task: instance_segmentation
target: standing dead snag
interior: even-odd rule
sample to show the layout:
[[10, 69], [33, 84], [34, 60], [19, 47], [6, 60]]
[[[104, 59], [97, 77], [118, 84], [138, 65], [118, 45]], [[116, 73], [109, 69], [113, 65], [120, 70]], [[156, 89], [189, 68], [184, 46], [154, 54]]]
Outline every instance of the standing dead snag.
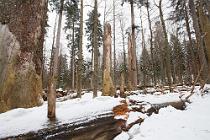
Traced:
[[111, 37], [111, 25], [108, 23], [105, 24], [104, 37], [104, 63], [103, 80], [103, 95], [106, 96], [114, 96], [115, 91], [112, 80], [110, 70], [111, 72], [111, 42], [112, 44]]

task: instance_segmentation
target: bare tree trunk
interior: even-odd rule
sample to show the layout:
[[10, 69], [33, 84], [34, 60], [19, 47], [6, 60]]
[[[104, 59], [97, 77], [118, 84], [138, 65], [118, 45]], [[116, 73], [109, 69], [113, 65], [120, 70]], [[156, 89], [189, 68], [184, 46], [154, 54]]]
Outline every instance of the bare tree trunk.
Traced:
[[48, 89], [49, 90], [48, 95], [48, 118], [53, 119], [56, 117], [56, 91], [55, 93], [57, 79], [58, 65], [59, 54], [60, 42], [61, 28], [62, 18], [63, 6], [64, 0], [60, 0], [60, 6], [61, 4], [59, 11], [58, 27], [57, 30], [56, 44], [55, 53], [53, 59], [53, 65], [51, 78]]
[[90, 82], [91, 90], [93, 90], [94, 86], [93, 87], [94, 74], [93, 75], [94, 69], [94, 54], [93, 50], [94, 50], [92, 46], [91, 57], [91, 78]]
[[193, 49], [193, 45], [192, 40], [190, 27], [189, 20], [188, 11], [186, 10], [188, 10], [185, 4], [185, 11], [184, 9], [185, 15], [186, 29], [187, 30], [190, 46], [192, 48], [189, 49], [191, 54], [192, 60], [192, 64], [193, 66], [192, 67], [193, 71], [192, 69], [193, 73], [193, 77], [194, 79], [196, 75], [198, 70], [197, 68], [196, 59]]
[[120, 97], [125, 98], [126, 97], [124, 87], [125, 89], [125, 70], [122, 70], [120, 74], [120, 82], [121, 80], [120, 89]]
[[198, 48], [198, 52], [200, 64], [200, 69], [201, 67], [201, 65], [204, 64], [204, 68], [202, 70], [200, 78], [202, 82], [205, 78], [207, 73], [206, 69], [207, 71], [207, 61], [205, 56], [204, 47], [203, 35], [201, 33], [199, 25], [199, 17], [197, 15], [195, 5], [193, 0], [190, 0], [189, 3], [190, 12], [192, 17], [193, 23], [193, 25], [195, 32]]
[[123, 67], [124, 75], [125, 77], [124, 78], [125, 82], [124, 80], [125, 85], [127, 85], [126, 80], [127, 82], [127, 78], [126, 73], [127, 75], [126, 70], [126, 58], [125, 43], [125, 32], [124, 34], [125, 27], [125, 23], [122, 16], [123, 16], [122, 12], [121, 15], [119, 17], [120, 27], [122, 40], [123, 46]]
[[83, 53], [82, 49], [83, 45], [83, 0], [81, 0], [80, 13], [80, 36], [79, 34], [80, 38], [79, 41], [78, 56], [78, 61], [77, 76], [77, 97], [81, 98], [79, 97], [81, 97], [82, 87], [82, 81], [83, 65]]
[[1, 0], [0, 5], [0, 113], [16, 108], [27, 108], [37, 106], [42, 104], [41, 100], [42, 86], [42, 74], [43, 52], [43, 47], [45, 28], [46, 24], [47, 6], [47, 0], [29, 1], [25, 2], [17, 0]]
[[169, 46], [167, 33], [165, 23], [163, 16], [162, 7], [161, 8], [162, 4], [162, 0], [159, 1], [159, 6], [158, 6], [160, 14], [160, 19], [161, 21], [164, 34], [164, 42], [165, 48], [166, 64], [166, 73], [168, 81], [168, 84], [170, 88], [170, 91], [172, 91], [172, 82], [171, 78], [172, 76], [171, 72], [170, 57]]
[[75, 88], [75, 47], [74, 49], [75, 45], [75, 22], [73, 18], [73, 28], [72, 41], [73, 41], [72, 44], [73, 42], [71, 50], [72, 51], [71, 54], [72, 52], [71, 66], [72, 80], [72, 90], [76, 89]]
[[152, 80], [153, 78], [154, 85], [156, 85], [156, 79], [155, 70], [154, 63], [153, 48], [153, 37], [152, 28], [150, 15], [149, 8], [149, 4], [148, 0], [147, 1], [147, 7], [146, 5], [147, 11], [148, 21], [149, 25], [150, 35], [150, 47], [151, 55], [152, 67], [153, 75]]
[[[145, 44], [144, 31], [143, 27], [142, 16], [140, 16], [141, 25], [142, 31], [141, 30], [142, 36], [142, 50], [145, 49]], [[146, 76], [144, 72], [143, 74], [143, 85], [145, 88], [146, 84]], [[141, 14], [141, 11], [140, 12]]]
[[131, 18], [132, 34], [132, 39], [131, 37], [132, 43], [131, 41], [132, 45], [131, 43], [132, 47], [132, 53], [131, 51], [132, 55], [132, 63], [131, 67], [132, 67], [131, 69], [133, 74], [132, 75], [132, 85], [135, 90], [137, 86], [137, 64], [136, 53], [136, 49], [135, 34], [135, 27], [136, 29], [135, 24], [134, 17], [135, 19], [134, 12], [134, 5], [133, 0], [130, 1], [131, 11]]
[[94, 67], [93, 82], [93, 87], [94, 85], [93, 92], [93, 97], [97, 97], [98, 81], [98, 58], [99, 54], [97, 53], [99, 53], [98, 44], [97, 36], [98, 36], [97, 28], [98, 24], [98, 7], [97, 0], [95, 0], [94, 13], [94, 18], [93, 37], [94, 40], [93, 41], [94, 57]]
[[111, 38], [111, 25], [107, 23], [105, 24], [104, 39], [104, 45], [105, 49], [104, 54], [105, 60], [104, 64], [103, 79], [103, 95], [106, 96], [113, 96], [115, 95], [115, 91], [112, 80], [111, 75], [111, 43], [112, 45]]
[[134, 73], [132, 71], [132, 52], [133, 50], [132, 45], [131, 41], [132, 43], [131, 36], [129, 33], [128, 38], [128, 59], [127, 57], [128, 61], [128, 90], [133, 90], [133, 83], [132, 85], [133, 75]]
[[[107, 51], [104, 49], [106, 49], [104, 45], [105, 39], [104, 38], [106, 37], [103, 36], [103, 50], [102, 63], [102, 78], [103, 76], [104, 66], [105, 58], [104, 54], [105, 56], [105, 53], [103, 53]], [[103, 22], [103, 27], [104, 25], [103, 31], [105, 31], [106, 15], [107, 3], [107, 1], [105, 0], [104, 3], [104, 10], [103, 17], [104, 15], [103, 19], [104, 17]], [[102, 79], [102, 85], [103, 83], [103, 77]]]
[[202, 39], [204, 46], [205, 49], [204, 50], [206, 56], [207, 62], [207, 66], [205, 68], [206, 71], [204, 71], [205, 73], [205, 79], [208, 79], [203, 81], [205, 81], [209, 80], [208, 78], [210, 74], [210, 38], [209, 40], [210, 36], [210, 21], [209, 14], [208, 16], [204, 10], [203, 11], [204, 7], [204, 4], [206, 8], [210, 8], [207, 3], [210, 3], [204, 0], [200, 0], [199, 6], [198, 8], [198, 12], [199, 20], [201, 31], [203, 35], [201, 39]]
[[116, 80], [116, 40], [115, 25], [115, 0], [113, 0], [113, 45], [114, 49], [113, 47], [114, 51], [114, 55], [113, 53], [114, 61], [113, 75], [113, 79], [115, 88], [116, 88], [116, 83], [117, 85]]

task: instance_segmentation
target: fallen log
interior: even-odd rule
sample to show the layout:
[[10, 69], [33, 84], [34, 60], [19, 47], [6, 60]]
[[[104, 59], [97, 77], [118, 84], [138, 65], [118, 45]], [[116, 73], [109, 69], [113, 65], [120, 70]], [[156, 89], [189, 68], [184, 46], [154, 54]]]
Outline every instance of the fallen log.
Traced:
[[118, 120], [114, 119], [114, 115], [115, 114], [112, 113], [108, 114], [104, 114], [95, 119], [91, 121], [86, 120], [82, 120], [82, 124], [81, 121], [77, 122], [69, 123], [71, 124], [56, 125], [56, 121], [51, 123], [48, 128], [42, 129], [35, 132], [31, 132], [24, 134], [23, 134], [16, 136], [12, 136], [4, 138], [2, 139], [29, 139], [33, 140], [40, 139], [47, 139], [51, 140], [55, 139], [59, 139], [66, 140], [64, 139], [79, 140], [111, 140], [117, 135], [122, 132], [121, 125], [125, 125], [125, 121], [123, 120]]
[[150, 116], [152, 113], [156, 113], [157, 114], [161, 108], [168, 107], [166, 106], [171, 106], [175, 108], [180, 110], [184, 110], [186, 108], [186, 104], [187, 100], [179, 100], [171, 102], [168, 102], [156, 104], [152, 104], [148, 102], [141, 101], [141, 102], [133, 100], [130, 100], [131, 105], [129, 106], [131, 106], [131, 110], [133, 111], [137, 111], [140, 112], [145, 113]]

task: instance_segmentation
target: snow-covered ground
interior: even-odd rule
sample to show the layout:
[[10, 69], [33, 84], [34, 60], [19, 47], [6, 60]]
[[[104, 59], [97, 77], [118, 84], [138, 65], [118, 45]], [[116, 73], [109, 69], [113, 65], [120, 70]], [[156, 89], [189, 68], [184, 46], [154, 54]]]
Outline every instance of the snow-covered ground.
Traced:
[[[199, 88], [195, 88], [196, 94], [191, 97], [192, 103], [187, 105], [187, 107], [185, 111], [177, 110], [170, 106], [159, 110], [159, 114], [154, 114], [151, 116], [146, 118], [141, 125], [137, 124], [132, 127], [128, 132], [123, 132], [114, 139], [117, 140], [160, 140], [198, 140], [209, 140], [210, 136], [210, 95], [200, 96], [198, 89]], [[176, 97], [175, 93], [170, 95], [166, 95], [163, 99], [157, 99], [162, 96], [158, 96], [158, 98], [154, 98], [155, 96], [150, 95], [144, 98], [148, 101], [155, 103], [157, 103], [168, 99], [173, 101]], [[138, 99], [137, 95], [134, 99]], [[132, 119], [135, 121], [136, 117]], [[132, 120], [129, 120], [129, 124], [130, 122]], [[140, 96], [139, 98], [140, 101]]]
[[[89, 121], [94, 119], [101, 114], [111, 113], [113, 108], [114, 107], [120, 104], [120, 98], [104, 97], [103, 96], [92, 99], [92, 93], [85, 93], [82, 97], [81, 99], [76, 98], [78, 99], [69, 100], [62, 102], [57, 102], [56, 107], [56, 112], [57, 120], [56, 124], [62, 124], [74, 122]], [[26, 109], [20, 108], [9, 111], [5, 113], [0, 114], [0, 139], [6, 137], [10, 136], [14, 136], [32, 131], [36, 131], [40, 129], [52, 127], [47, 117], [47, 102], [46, 102], [42, 105], [43, 106]]]
[[129, 99], [139, 101], [150, 102], [148, 103], [155, 104], [167, 102], [171, 102], [179, 100], [179, 98], [180, 94], [178, 93], [169, 93], [171, 94], [157, 95], [146, 94], [132, 95], [127, 98]]

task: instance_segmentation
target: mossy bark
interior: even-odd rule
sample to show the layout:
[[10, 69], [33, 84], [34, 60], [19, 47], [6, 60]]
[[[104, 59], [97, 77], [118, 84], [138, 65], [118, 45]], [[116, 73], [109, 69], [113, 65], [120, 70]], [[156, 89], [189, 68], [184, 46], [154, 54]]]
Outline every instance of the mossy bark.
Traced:
[[46, 0], [40, 0], [34, 1], [26, 0], [28, 1], [14, 0], [3, 0], [0, 4], [0, 64], [0, 112], [4, 112], [11, 109], [16, 108], [26, 108], [41, 105], [42, 82], [41, 78], [42, 68], [42, 52], [43, 46], [44, 36], [46, 21], [47, 5]]

